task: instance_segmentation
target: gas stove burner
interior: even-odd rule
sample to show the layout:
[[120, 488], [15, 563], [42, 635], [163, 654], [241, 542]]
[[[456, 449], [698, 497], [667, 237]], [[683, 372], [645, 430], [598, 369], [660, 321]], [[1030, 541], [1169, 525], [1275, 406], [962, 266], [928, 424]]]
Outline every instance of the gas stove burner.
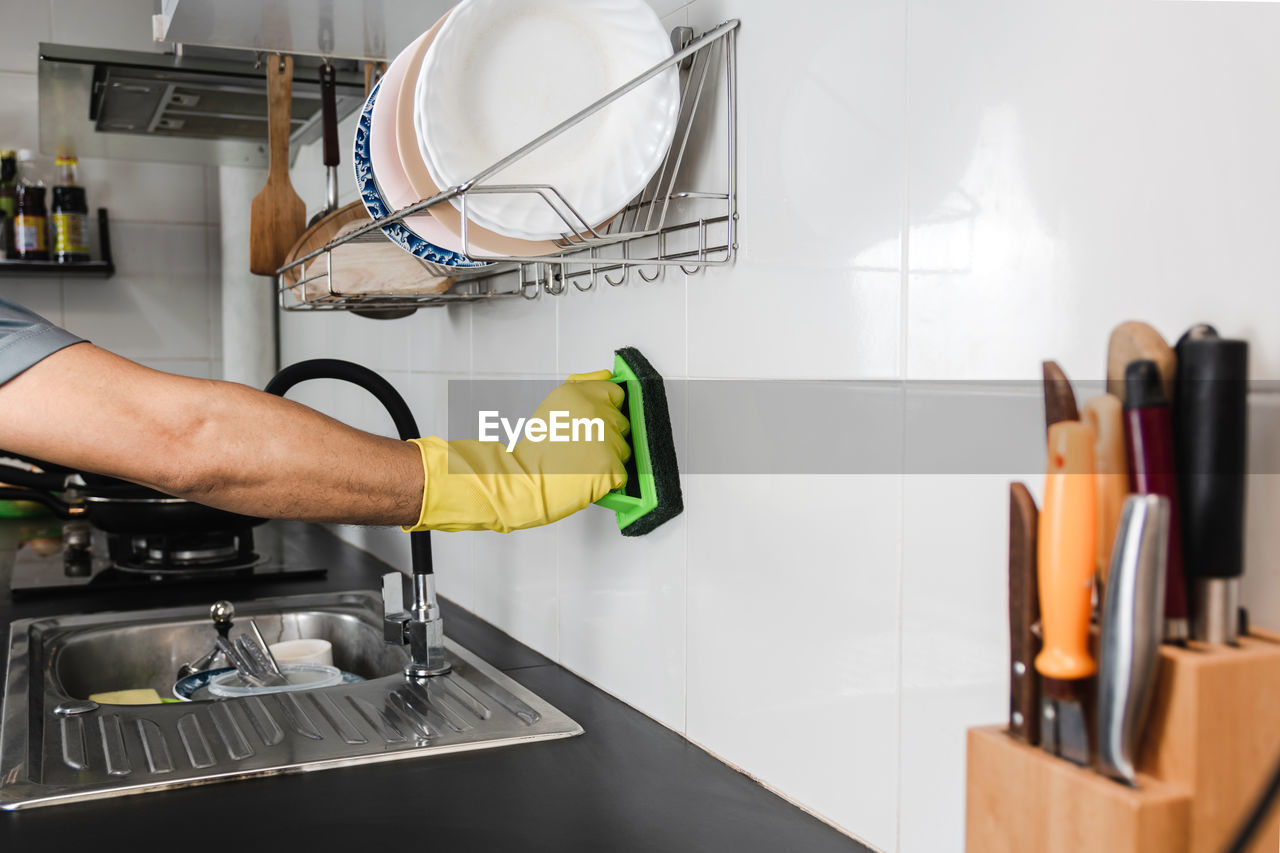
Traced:
[[115, 568], [123, 571], [163, 575], [193, 573], [249, 571], [262, 560], [254, 550], [252, 530], [247, 528], [242, 530], [228, 531], [139, 535], [108, 535], [109, 553]]
[[224, 546], [193, 550], [177, 550], [169, 552], [162, 547], [147, 549], [146, 553], [149, 561], [162, 563], [168, 561], [181, 565], [216, 563], [223, 562], [236, 557], [239, 552], [238, 543], [233, 542]]

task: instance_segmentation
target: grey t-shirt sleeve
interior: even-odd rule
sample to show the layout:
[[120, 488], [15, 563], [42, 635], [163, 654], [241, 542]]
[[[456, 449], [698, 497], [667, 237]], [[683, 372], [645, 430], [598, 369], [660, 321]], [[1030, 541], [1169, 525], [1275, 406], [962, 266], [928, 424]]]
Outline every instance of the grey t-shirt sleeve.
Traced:
[[5, 299], [0, 298], [0, 384], [3, 384], [53, 353], [83, 340], [30, 311]]

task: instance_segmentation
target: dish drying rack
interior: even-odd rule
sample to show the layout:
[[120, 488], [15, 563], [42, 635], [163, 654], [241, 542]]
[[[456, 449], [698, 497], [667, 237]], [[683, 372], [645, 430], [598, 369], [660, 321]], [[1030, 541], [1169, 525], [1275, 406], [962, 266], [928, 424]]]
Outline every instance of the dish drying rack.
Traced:
[[[671, 32], [675, 53], [468, 180], [371, 222], [278, 269], [275, 281], [282, 310], [348, 310], [397, 312], [405, 309], [518, 297], [534, 300], [542, 293], [558, 297], [571, 283], [578, 291], [591, 291], [602, 279], [612, 287], [626, 284], [633, 268], [643, 282], [653, 282], [675, 265], [687, 274], [730, 263], [736, 251], [736, 35], [740, 22], [733, 18], [695, 38], [690, 27], [677, 27]], [[676, 133], [659, 170], [639, 196], [608, 223], [593, 228], [551, 184], [496, 184], [487, 182], [506, 167], [675, 65], [681, 68], [681, 94]], [[539, 195], [566, 226], [552, 254], [533, 257], [480, 255], [489, 265], [456, 268], [418, 259], [425, 281], [446, 277], [455, 279], [450, 290], [435, 293], [375, 292], [365, 284], [358, 293], [334, 278], [332, 252], [350, 242], [381, 243], [389, 253], [403, 251], [381, 233], [383, 228], [442, 203], [457, 201], [461, 211], [461, 254], [472, 256], [468, 234], [467, 200], [476, 194], [515, 193]], [[714, 137], [718, 125], [725, 130], [713, 159], [720, 172], [710, 179], [718, 191], [688, 189], [690, 167], [704, 165], [685, 159], [691, 148]], [[297, 279], [288, 284], [284, 274], [296, 269]]]

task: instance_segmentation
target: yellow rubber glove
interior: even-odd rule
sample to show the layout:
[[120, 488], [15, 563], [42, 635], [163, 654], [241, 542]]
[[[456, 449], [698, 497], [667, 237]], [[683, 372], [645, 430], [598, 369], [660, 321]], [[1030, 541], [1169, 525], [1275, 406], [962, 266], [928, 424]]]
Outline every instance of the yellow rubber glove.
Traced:
[[[552, 523], [582, 509], [626, 482], [625, 462], [631, 456], [628, 421], [619, 409], [625, 396], [622, 387], [609, 381], [609, 370], [571, 376], [542, 402], [533, 417], [550, 422], [550, 412], [568, 412], [568, 418], [599, 418], [604, 424], [603, 439], [566, 442], [533, 441], [523, 436], [510, 453], [504, 443], [468, 439], [449, 442], [435, 436], [411, 440], [420, 448], [424, 469], [424, 494], [419, 521], [407, 531], [434, 530], [452, 531], [485, 529], [506, 532]], [[598, 431], [590, 430], [590, 439], [599, 439]]]

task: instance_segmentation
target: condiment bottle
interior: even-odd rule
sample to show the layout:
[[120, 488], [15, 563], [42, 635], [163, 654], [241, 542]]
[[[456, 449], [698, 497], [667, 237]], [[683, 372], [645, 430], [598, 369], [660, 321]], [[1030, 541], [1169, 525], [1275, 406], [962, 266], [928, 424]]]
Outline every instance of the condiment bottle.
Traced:
[[0, 155], [0, 257], [7, 257], [13, 244], [12, 231], [13, 219], [16, 213], [16, 153], [11, 150], [1, 150]]
[[47, 213], [45, 205], [45, 186], [35, 174], [33, 155], [25, 150], [18, 154], [24, 166], [20, 182], [17, 187], [14, 223], [13, 257], [23, 260], [49, 260], [47, 233]]
[[55, 162], [57, 178], [52, 194], [53, 258], [60, 263], [75, 263], [89, 260], [87, 217], [88, 210], [84, 188], [78, 185], [78, 160], [75, 155], [59, 154]]

